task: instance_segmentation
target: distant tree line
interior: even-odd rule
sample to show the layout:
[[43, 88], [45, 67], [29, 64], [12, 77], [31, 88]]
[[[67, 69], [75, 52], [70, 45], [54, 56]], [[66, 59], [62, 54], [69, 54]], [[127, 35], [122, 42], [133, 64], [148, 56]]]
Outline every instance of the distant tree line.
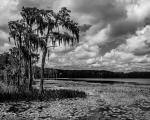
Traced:
[[[122, 72], [114, 72], [103, 70], [70, 70], [54, 69], [46, 68], [45, 70], [44, 77], [47, 78], [150, 78], [150, 72], [130, 72], [126, 73]], [[38, 67], [36, 67], [36, 70], [34, 76], [35, 74], [35, 78], [40, 78], [39, 74], [40, 68]]]

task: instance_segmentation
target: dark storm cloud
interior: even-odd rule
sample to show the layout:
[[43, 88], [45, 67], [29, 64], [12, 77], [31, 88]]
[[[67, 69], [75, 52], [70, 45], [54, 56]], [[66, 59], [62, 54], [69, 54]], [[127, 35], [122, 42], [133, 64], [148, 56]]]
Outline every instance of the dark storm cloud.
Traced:
[[0, 47], [4, 45], [5, 42], [6, 44], [6, 41], [0, 38]]
[[123, 36], [121, 35], [130, 34], [134, 34], [136, 32], [137, 28], [139, 28], [141, 25], [142, 27], [141, 23], [136, 22], [136, 21], [123, 20], [118, 22], [117, 22], [113, 24], [112, 25], [112, 29], [111, 33], [112, 37]]
[[19, 0], [18, 9], [20, 10], [23, 6], [28, 7], [40, 7], [40, 3], [39, 0]]
[[73, 10], [79, 13], [80, 14], [84, 14], [91, 15], [93, 18], [91, 22], [97, 23], [102, 21], [105, 22], [110, 22], [125, 18], [126, 16], [126, 11], [122, 5], [117, 4], [116, 0], [110, 0], [112, 1], [108, 0], [73, 0]]
[[145, 40], [144, 42], [146, 46], [143, 48], [142, 49], [138, 49], [138, 48], [133, 51], [134, 55], [138, 56], [149, 55], [150, 55], [150, 44], [148, 40]]
[[123, 35], [112, 39], [111, 37], [112, 40], [110, 40], [107, 42], [103, 44], [99, 45], [100, 50], [100, 54], [103, 56], [105, 53], [109, 52], [113, 49], [118, 47], [120, 45], [126, 42], [125, 39], [126, 41], [127, 37], [126, 35], [123, 36]]
[[150, 54], [150, 48], [144, 48], [142, 49], [135, 49], [137, 50], [133, 51], [134, 55], [139, 56], [141, 56]]
[[145, 21], [144, 25], [150, 25], [150, 17], [145, 18], [145, 19], [144, 23]]
[[45, 9], [50, 7], [51, 9], [53, 5], [53, 2], [54, 4], [55, 0], [19, 0], [18, 9], [20, 10], [23, 6], [28, 7], [32, 7], [45, 8]]
[[8, 33], [9, 31], [8, 27], [8, 23], [6, 24], [0, 25], [0, 30], [1, 30]]
[[93, 25], [85, 24], [80, 26], [80, 30], [81, 32], [85, 32], [90, 29], [90, 27]]

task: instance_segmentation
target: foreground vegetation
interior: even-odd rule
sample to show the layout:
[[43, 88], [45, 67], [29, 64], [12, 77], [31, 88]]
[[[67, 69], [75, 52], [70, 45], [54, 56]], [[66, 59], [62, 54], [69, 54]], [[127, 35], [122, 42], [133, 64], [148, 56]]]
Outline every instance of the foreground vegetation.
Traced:
[[97, 120], [149, 120], [150, 116], [150, 86], [143, 85], [121, 84], [113, 84], [89, 83], [84, 82], [58, 81], [50, 81], [49, 84], [46, 80], [47, 84], [44, 86], [48, 89], [52, 89], [51, 90], [55, 89], [59, 90], [68, 89], [74, 90], [83, 91], [88, 95], [86, 98], [75, 98], [61, 99], [45, 101], [30, 101], [10, 102], [1, 103], [0, 106], [0, 119], [3, 120], [7, 119], [16, 120], [35, 120], [33, 119], [42, 120]]
[[17, 87], [13, 86], [7, 86], [2, 83], [0, 85], [0, 102], [6, 102], [11, 101], [9, 102], [15, 101], [19, 102], [20, 101], [46, 101], [59, 99], [74, 98], [81, 97], [79, 98], [84, 98], [86, 97], [86, 93], [81, 91], [76, 90], [62, 89], [58, 89], [60, 90], [55, 89], [51, 90], [52, 89], [43, 90], [45, 91], [41, 94], [38, 89], [34, 89], [31, 91], [26, 90], [23, 88], [24, 89], [19, 88], [19, 90]]

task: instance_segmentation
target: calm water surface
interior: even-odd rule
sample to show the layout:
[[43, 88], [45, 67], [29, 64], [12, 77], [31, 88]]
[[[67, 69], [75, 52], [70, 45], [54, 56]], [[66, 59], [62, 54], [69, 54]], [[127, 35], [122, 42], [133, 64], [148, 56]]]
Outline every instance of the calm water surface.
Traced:
[[[49, 78], [44, 81], [48, 82], [48, 80], [54, 80], [69, 81], [83, 81], [87, 82], [100, 83], [129, 83], [142, 84], [146, 84], [150, 85], [150, 79], [141, 79], [143, 78], [139, 79], [126, 79], [122, 78], [121, 80], [121, 78], [117, 79], [117, 78], [110, 79], [96, 78], [50, 78], [52, 79]], [[37, 81], [39, 81], [38, 79]]]

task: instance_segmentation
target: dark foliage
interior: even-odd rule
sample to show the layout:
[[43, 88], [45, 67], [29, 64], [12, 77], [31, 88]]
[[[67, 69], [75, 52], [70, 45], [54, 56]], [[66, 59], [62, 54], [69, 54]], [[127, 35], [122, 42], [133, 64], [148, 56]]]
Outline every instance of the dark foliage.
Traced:
[[39, 94], [39, 90], [35, 89], [31, 92], [21, 92], [5, 93], [1, 92], [0, 95], [0, 102], [13, 101], [44, 101], [53, 100], [60, 99], [75, 98], [84, 98], [86, 97], [86, 93], [82, 91], [74, 90], [63, 89], [57, 90], [44, 90], [44, 93], [43, 94]]

